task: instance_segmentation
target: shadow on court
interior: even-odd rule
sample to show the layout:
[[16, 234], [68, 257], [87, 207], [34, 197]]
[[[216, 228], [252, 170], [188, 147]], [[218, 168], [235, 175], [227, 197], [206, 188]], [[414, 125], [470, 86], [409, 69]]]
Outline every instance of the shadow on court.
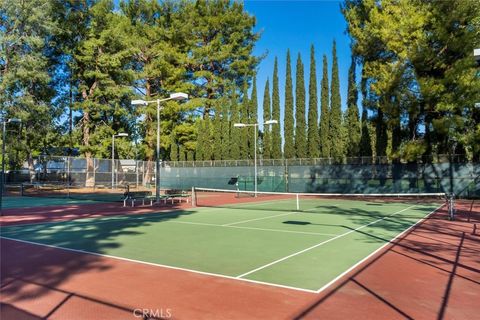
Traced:
[[[87, 305], [93, 310], [104, 312], [113, 315], [109, 318], [132, 318], [133, 312], [138, 305], [119, 304], [97, 298], [93, 292], [82, 292], [82, 288], [89, 287], [89, 283], [76, 283], [76, 277], [88, 275], [93, 283], [113, 270], [110, 261], [103, 257], [90, 254], [81, 254], [82, 248], [88, 251], [101, 253], [110, 249], [122, 246], [122, 242], [115, 240], [122, 237], [139, 234], [137, 227], [173, 219], [194, 213], [194, 211], [181, 211], [162, 213], [150, 213], [130, 215], [121, 214], [117, 205], [116, 215], [99, 219], [76, 219], [84, 216], [91, 217], [90, 213], [81, 214], [65, 221], [47, 222], [49, 229], [44, 223], [3, 227], [1, 231], [1, 272], [0, 276], [2, 303], [0, 313], [1, 319], [47, 319], [53, 315], [62, 314], [68, 318], [63, 312], [73, 308], [83, 309], [79, 305]], [[8, 240], [8, 238], [16, 239], [16, 231], [21, 235], [20, 239], [45, 244], [40, 246], [23, 242]], [[78, 250], [77, 252], [59, 249], [54, 246]], [[91, 314], [81, 318], [94, 318], [95, 314]], [[176, 206], [169, 206], [169, 210], [176, 210]], [[109, 286], [106, 282], [105, 287], [108, 292]], [[53, 232], [44, 232], [47, 228]], [[78, 292], [75, 288], [80, 288]]]
[[[438, 319], [457, 318], [472, 318], [478, 311], [476, 301], [480, 296], [480, 238], [472, 232], [471, 225], [464, 223], [468, 220], [466, 210], [458, 212], [457, 221], [447, 221], [447, 211], [441, 210], [432, 217], [428, 218], [404, 235], [392, 242], [389, 250], [384, 250], [350, 273], [341, 281], [321, 294], [319, 299], [293, 317], [297, 319], [339, 318], [359, 317], [363, 314], [371, 318], [399, 317], [408, 319], [427, 318]], [[355, 232], [375, 241], [390, 242], [387, 239], [362, 229]], [[480, 211], [473, 214], [474, 218], [469, 217], [472, 222], [480, 223]], [[331, 317], [331, 310], [343, 310], [338, 317]], [[465, 301], [464, 292], [468, 292], [474, 296]], [[372, 314], [371, 310], [384, 310], [379, 314]]]

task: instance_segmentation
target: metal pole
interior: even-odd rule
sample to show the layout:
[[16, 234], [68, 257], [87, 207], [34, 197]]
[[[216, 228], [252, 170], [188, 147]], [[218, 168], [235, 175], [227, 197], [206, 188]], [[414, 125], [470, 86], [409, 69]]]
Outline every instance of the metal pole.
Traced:
[[156, 188], [156, 200], [157, 204], [160, 203], [160, 101], [161, 100], [157, 99], [157, 136], [156, 157], [156, 182], [155, 180]]
[[4, 187], [5, 167], [5, 149], [6, 129], [6, 121], [3, 121], [2, 138], [2, 170], [0, 188], [0, 211], [1, 213], [3, 202], [3, 191]]
[[254, 125], [254, 165], [254, 181], [255, 197], [257, 197], [257, 129], [258, 123]]
[[112, 163], [111, 168], [112, 172], [111, 183], [111, 188], [113, 191], [114, 187], [114, 179], [115, 165], [114, 161], [115, 143], [115, 135], [112, 135]]

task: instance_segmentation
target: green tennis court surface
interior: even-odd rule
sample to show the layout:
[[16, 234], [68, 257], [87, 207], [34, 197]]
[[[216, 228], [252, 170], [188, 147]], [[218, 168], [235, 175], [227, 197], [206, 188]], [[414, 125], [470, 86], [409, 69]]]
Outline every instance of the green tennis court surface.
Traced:
[[387, 202], [377, 203], [362, 201], [336, 199], [303, 201], [303, 212], [277, 211], [270, 209], [281, 204], [284, 208], [295, 207], [294, 200], [283, 200], [238, 204], [233, 207], [211, 208], [199, 208], [169, 213], [123, 216], [93, 219], [82, 219], [64, 222], [5, 227], [1, 228], [3, 237], [102, 254], [197, 271], [303, 289], [317, 291], [360, 261], [437, 208], [442, 203], [423, 203]]
[[2, 207], [6, 209], [13, 208], [27, 208], [31, 207], [52, 206], [73, 205], [86, 204], [97, 203], [100, 201], [85, 199], [73, 199], [65, 197], [52, 198], [42, 197], [32, 197], [11, 196], [7, 197], [4, 197]]

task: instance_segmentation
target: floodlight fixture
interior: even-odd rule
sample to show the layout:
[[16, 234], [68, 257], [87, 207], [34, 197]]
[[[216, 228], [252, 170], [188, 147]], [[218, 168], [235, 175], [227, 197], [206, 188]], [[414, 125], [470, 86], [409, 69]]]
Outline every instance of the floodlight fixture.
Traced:
[[147, 101], [139, 99], [137, 100], [133, 100], [131, 101], [131, 105], [146, 105], [148, 104]]
[[269, 120], [264, 123], [265, 124], [267, 125], [278, 124], [278, 121], [276, 120]]
[[181, 92], [176, 92], [178, 93], [174, 93], [170, 94], [170, 95], [169, 99], [172, 100], [183, 100], [188, 99], [188, 94]]

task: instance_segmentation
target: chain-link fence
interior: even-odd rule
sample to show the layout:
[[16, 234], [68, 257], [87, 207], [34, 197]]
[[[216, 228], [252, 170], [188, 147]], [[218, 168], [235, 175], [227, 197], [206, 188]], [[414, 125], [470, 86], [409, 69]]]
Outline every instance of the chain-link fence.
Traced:
[[[463, 156], [436, 156], [432, 158], [420, 158], [414, 163], [393, 162], [385, 158], [347, 158], [348, 162], [337, 163], [332, 159], [316, 159], [270, 160], [260, 159], [257, 164], [258, 168], [258, 191], [353, 193], [384, 193], [440, 192], [453, 193], [463, 196], [480, 196], [480, 164], [468, 162]], [[93, 188], [114, 188], [122, 186], [149, 188], [155, 186], [155, 161], [121, 160], [67, 157], [38, 157], [30, 168], [19, 171], [9, 172], [6, 177], [7, 184], [35, 183], [56, 184]], [[160, 188], [187, 190], [194, 186], [212, 188], [250, 190], [254, 190], [254, 160], [221, 160], [223, 161], [163, 162], [160, 171]]]

